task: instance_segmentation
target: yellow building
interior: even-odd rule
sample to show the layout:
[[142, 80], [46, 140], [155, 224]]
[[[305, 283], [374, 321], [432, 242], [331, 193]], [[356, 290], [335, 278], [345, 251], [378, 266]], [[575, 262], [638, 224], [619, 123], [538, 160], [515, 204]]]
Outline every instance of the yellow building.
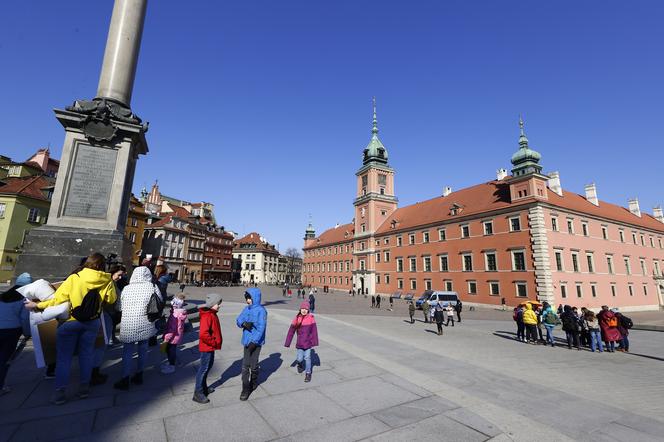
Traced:
[[143, 236], [147, 218], [147, 215], [144, 209], [144, 205], [132, 194], [130, 201], [128, 215], [125, 231], [125, 235], [132, 244], [133, 252], [132, 264], [136, 265], [140, 264], [140, 253], [142, 246]]

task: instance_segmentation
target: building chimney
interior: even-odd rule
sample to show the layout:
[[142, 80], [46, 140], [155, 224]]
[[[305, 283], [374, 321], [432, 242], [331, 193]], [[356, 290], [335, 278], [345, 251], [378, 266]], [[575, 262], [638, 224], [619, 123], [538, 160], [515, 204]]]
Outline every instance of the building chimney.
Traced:
[[550, 190], [560, 196], [563, 196], [563, 193], [560, 181], [560, 177], [559, 172], [555, 171], [557, 172], [551, 172], [549, 175], [548, 185]]
[[659, 221], [663, 223], [664, 223], [664, 213], [662, 208], [660, 207], [662, 206], [657, 206], [653, 208], [653, 216]]
[[630, 212], [635, 215], [639, 217], [641, 217], [641, 213], [639, 205], [639, 202], [637, 198], [633, 198], [628, 200], [628, 207]]
[[599, 203], [597, 195], [597, 191], [595, 183], [592, 183], [585, 186], [585, 196], [588, 201], [593, 204], [599, 207]]
[[452, 188], [450, 186], [446, 186], [443, 191], [443, 197], [449, 196], [452, 192]]
[[506, 178], [507, 176], [507, 170], [503, 168], [497, 170], [497, 180], [500, 181]]

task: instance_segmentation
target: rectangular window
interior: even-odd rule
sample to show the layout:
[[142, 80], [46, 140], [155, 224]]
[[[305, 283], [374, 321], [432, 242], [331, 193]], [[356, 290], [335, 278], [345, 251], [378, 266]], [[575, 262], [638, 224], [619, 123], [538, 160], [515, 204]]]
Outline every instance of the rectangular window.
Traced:
[[39, 209], [35, 208], [30, 208], [29, 211], [27, 221], [30, 222], [35, 223], [39, 221]]
[[594, 298], [598, 297], [597, 296], [597, 294], [596, 285], [592, 284], [591, 285], [591, 296]]
[[399, 272], [403, 272], [403, 258], [396, 258], [397, 270], [395, 271]]
[[633, 285], [631, 284], [628, 285], [629, 296], [633, 296]]
[[443, 272], [448, 272], [449, 270], [448, 263], [448, 259], [447, 255], [442, 255], [439, 257], [440, 263], [440, 271]]
[[409, 234], [409, 245], [411, 245], [415, 244], [415, 234]]
[[464, 238], [468, 238], [470, 235], [469, 230], [469, 226], [467, 225], [462, 225], [461, 228], [461, 237]]
[[376, 274], [376, 284], [380, 284], [380, 275]]
[[396, 237], [397, 241], [397, 246], [400, 247], [402, 246], [402, 237], [400, 236], [398, 236]]
[[520, 223], [520, 218], [518, 217], [513, 217], [515, 218], [510, 218], [510, 231], [515, 232], [515, 231], [519, 231], [521, 230]]
[[404, 283], [403, 279], [397, 279], [397, 288], [399, 289], [403, 289], [404, 287]]
[[611, 284], [611, 289], [612, 297], [616, 297], [616, 286], [615, 284]]
[[422, 237], [423, 235], [423, 243], [429, 243], [430, 239], [429, 234], [429, 232], [423, 232]]
[[526, 269], [525, 258], [525, 253], [522, 251], [513, 251], [512, 254], [513, 266], [513, 270], [516, 271], [525, 271]]
[[427, 257], [423, 257], [423, 263], [424, 271], [427, 272], [431, 272], [431, 257], [429, 256], [425, 256]]
[[486, 253], [485, 255], [486, 263], [486, 271], [497, 271], [497, 266], [496, 255], [495, 251], [490, 253]]
[[500, 286], [498, 282], [491, 282], [489, 283], [490, 289], [490, 294], [493, 296], [498, 296], [500, 293]]
[[416, 290], [417, 288], [416, 280], [414, 279], [410, 279], [410, 289], [412, 290]]
[[381, 257], [381, 253], [376, 251], [375, 256], [376, 263], [380, 263]]
[[582, 222], [582, 231], [584, 236], [589, 236], [588, 224], [586, 222]]
[[463, 271], [469, 272], [473, 270], [472, 261], [472, 255], [470, 254], [464, 254], [462, 258], [463, 260]]
[[527, 297], [527, 284], [524, 282], [517, 282], [515, 283], [516, 287], [516, 296], [519, 297]]
[[561, 298], [563, 298], [563, 299], [567, 298], [567, 292], [565, 284], [560, 286], [561, 292]]
[[576, 290], [577, 298], [582, 298], [582, 286], [580, 284], [576, 284]]
[[640, 237], [640, 241], [642, 246], [645, 246], [645, 242], [644, 235], [641, 234]]
[[624, 257], [624, 261], [625, 269], [627, 275], [631, 275], [631, 268], [630, 261], [629, 257]]
[[136, 234], [135, 232], [131, 232], [129, 236], [129, 238], [132, 244], [135, 244], [136, 240]]
[[410, 259], [409, 257], [409, 271], [412, 272], [416, 272], [416, 259], [415, 257], [411, 257]]
[[[365, 270], [366, 266], [365, 268], [365, 262], [364, 260], [360, 260], [359, 263], [360, 270]], [[328, 270], [329, 272], [329, 269]]]
[[425, 290], [432, 290], [432, 281], [427, 279], [426, 281], [425, 279]]
[[588, 272], [590, 273], [594, 273], [594, 262], [593, 255], [592, 253], [588, 253], [586, 256], [587, 258]]
[[660, 276], [661, 275], [660, 266], [658, 261], [653, 261], [654, 268], [655, 270], [655, 274], [656, 276]]
[[[389, 274], [385, 274], [385, 284], [390, 284], [390, 276]], [[348, 285], [348, 278], [346, 278], [347, 283]]]
[[471, 294], [477, 294], [477, 285], [476, 281], [468, 281], [468, 293]]
[[556, 250], [555, 255], [556, 267], [557, 271], [562, 272], [563, 270], [562, 252]]
[[635, 232], [632, 232], [632, 236], [633, 244], [636, 245], [637, 245], [637, 237]]
[[573, 224], [573, 220], [569, 219], [567, 221], [567, 229], [569, 234], [574, 234]]
[[0, 203], [0, 219], [3, 218], [4, 218], [6, 209], [6, 203]]
[[390, 260], [390, 253], [391, 252], [388, 251], [384, 252], [384, 260], [385, 262], [389, 262]]
[[654, 241], [653, 237], [649, 237], [650, 245], [650, 247], [654, 248], [655, 247], [654, 245]]
[[647, 290], [647, 285], [644, 284], [643, 286], [643, 290], [644, 296], [647, 296], [648, 295]]
[[493, 233], [493, 225], [492, 221], [488, 221], [483, 223], [484, 225], [484, 235], [492, 235]]
[[573, 271], [578, 273], [579, 272], [578, 253], [573, 252], [571, 256], [572, 256]]
[[602, 236], [604, 240], [608, 240], [608, 228], [606, 226], [602, 226]]
[[556, 217], [552, 217], [551, 219], [552, 231], [558, 231], [558, 220]]
[[624, 243], [625, 241], [624, 232], [621, 228], [621, 230], [619, 230], [619, 238], [621, 243]]
[[453, 291], [453, 285], [451, 280], [446, 280], [445, 283], [445, 290], [448, 291]]
[[641, 259], [640, 260], [640, 265], [642, 273], [643, 276], [647, 276], [647, 270], [645, 260]]
[[445, 241], [446, 239], [446, 230], [444, 229], [439, 229], [438, 231], [439, 237], [439, 241]]
[[608, 256], [606, 257], [607, 263], [608, 274], [614, 274], [613, 260], [612, 256]]

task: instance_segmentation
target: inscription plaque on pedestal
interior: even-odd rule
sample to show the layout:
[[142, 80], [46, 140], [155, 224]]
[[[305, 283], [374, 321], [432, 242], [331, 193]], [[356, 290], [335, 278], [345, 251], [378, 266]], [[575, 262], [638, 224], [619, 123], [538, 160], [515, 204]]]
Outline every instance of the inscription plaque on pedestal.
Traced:
[[78, 145], [65, 205], [64, 216], [88, 218], [106, 218], [116, 165], [117, 153], [115, 149], [102, 148], [84, 144]]

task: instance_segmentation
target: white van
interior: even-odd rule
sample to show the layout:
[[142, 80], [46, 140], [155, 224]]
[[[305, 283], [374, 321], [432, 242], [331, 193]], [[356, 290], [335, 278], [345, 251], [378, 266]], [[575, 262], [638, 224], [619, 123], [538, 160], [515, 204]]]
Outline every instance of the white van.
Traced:
[[459, 297], [457, 292], [451, 291], [432, 291], [428, 298], [425, 298], [429, 305], [433, 306], [439, 303], [443, 304], [448, 303], [455, 307], [459, 301]]

